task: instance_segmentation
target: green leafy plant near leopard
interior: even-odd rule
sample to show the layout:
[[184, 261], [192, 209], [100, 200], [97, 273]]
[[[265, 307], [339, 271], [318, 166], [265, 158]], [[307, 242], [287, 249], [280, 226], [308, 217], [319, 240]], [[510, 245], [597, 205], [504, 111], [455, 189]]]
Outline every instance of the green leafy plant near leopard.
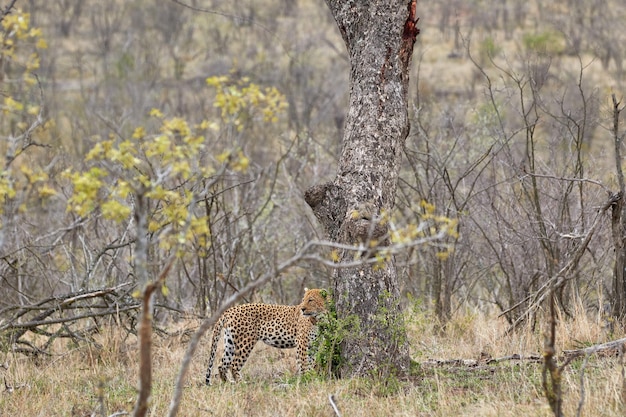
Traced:
[[305, 289], [305, 294], [301, 303], [293, 306], [256, 303], [246, 304], [233, 307], [225, 311], [216, 324], [213, 330], [211, 351], [205, 381], [207, 385], [211, 385], [212, 369], [220, 335], [224, 329], [224, 353], [222, 359], [222, 364], [217, 368], [222, 381], [227, 381], [227, 373], [229, 369], [235, 382], [240, 379], [240, 372], [257, 341], [261, 340], [268, 345], [279, 348], [296, 348], [298, 372], [303, 373], [311, 368], [313, 360], [309, 350], [317, 333], [317, 318], [326, 311], [328, 291], [321, 289]]
[[318, 329], [317, 336], [313, 342], [312, 348], [315, 358], [316, 370], [319, 376], [326, 377], [339, 377], [339, 369], [341, 365], [341, 342], [347, 337], [357, 337], [360, 332], [360, 324], [357, 315], [349, 315], [342, 319], [338, 319], [332, 295], [328, 300], [327, 309], [327, 313], [322, 316], [318, 322]]

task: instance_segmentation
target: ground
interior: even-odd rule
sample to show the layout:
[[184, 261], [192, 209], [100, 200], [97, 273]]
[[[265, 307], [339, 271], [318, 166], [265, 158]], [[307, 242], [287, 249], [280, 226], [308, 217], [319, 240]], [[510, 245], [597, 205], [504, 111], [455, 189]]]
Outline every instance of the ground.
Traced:
[[[405, 380], [349, 380], [297, 379], [294, 352], [258, 344], [242, 372], [242, 383], [204, 386], [204, 373], [210, 345], [207, 337], [194, 359], [185, 388], [179, 416], [229, 416], [236, 415], [259, 416], [332, 416], [333, 411], [328, 398], [332, 394], [342, 415], [379, 416], [552, 416], [542, 389], [542, 364], [534, 361], [506, 361], [497, 365], [465, 366], [428, 366], [428, 359], [479, 359], [482, 353], [497, 357], [513, 354], [540, 354], [543, 341], [542, 330], [524, 329], [514, 335], [502, 337], [506, 324], [495, 318], [467, 312], [455, 317], [443, 332], [439, 330], [435, 320], [424, 312], [412, 315], [409, 331], [413, 358], [417, 364], [414, 375]], [[71, 416], [108, 415], [121, 411], [131, 412], [136, 399], [137, 375], [136, 344], [132, 336], [125, 339], [118, 329], [112, 328], [100, 335], [101, 347], [66, 349], [55, 357], [36, 360], [4, 353], [2, 359], [9, 367], [0, 371], [8, 386], [0, 395], [0, 416]], [[594, 358], [585, 364], [583, 358], [570, 363], [564, 374], [564, 415], [575, 415], [581, 398], [581, 370], [585, 381], [583, 415], [606, 416], [622, 416], [625, 412], [623, 365], [618, 357]], [[154, 357], [155, 366], [151, 416], [165, 415], [173, 390], [174, 381], [187, 344], [188, 336], [181, 335], [181, 330], [194, 330], [199, 323], [190, 321], [170, 328], [171, 337], [155, 336]], [[561, 350], [623, 337], [623, 332], [609, 334], [600, 319], [578, 313], [576, 318], [560, 321], [557, 349]]]

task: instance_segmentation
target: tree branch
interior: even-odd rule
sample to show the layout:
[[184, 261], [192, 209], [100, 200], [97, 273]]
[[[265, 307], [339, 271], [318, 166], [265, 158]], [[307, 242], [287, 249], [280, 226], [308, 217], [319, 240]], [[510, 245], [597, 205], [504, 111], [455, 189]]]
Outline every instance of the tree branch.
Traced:
[[17, 1], [18, 0], [11, 0], [11, 1], [0, 13], [0, 23], [4, 18], [5, 16], [9, 14], [14, 7], [14, 6]]
[[337, 417], [341, 417], [341, 414], [335, 402], [334, 396], [333, 394], [329, 394], [328, 398], [331, 405], [335, 414]]

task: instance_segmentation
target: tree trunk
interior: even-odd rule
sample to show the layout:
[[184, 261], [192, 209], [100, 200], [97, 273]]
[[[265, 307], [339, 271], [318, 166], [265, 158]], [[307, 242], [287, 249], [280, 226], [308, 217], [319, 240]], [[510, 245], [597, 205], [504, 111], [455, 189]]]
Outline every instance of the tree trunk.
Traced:
[[[311, 187], [304, 196], [332, 241], [353, 245], [372, 240], [383, 246], [387, 244], [386, 225], [378, 222], [384, 212], [390, 213], [394, 204], [403, 146], [409, 131], [407, 105], [408, 101], [409, 67], [417, 33], [416, 0], [362, 0], [356, 1], [326, 0], [346, 44], [351, 63], [350, 86], [350, 100], [337, 176], [332, 182]], [[408, 345], [399, 304], [399, 286], [394, 260], [388, 259], [373, 265], [365, 265], [355, 268], [335, 270], [333, 277], [334, 294], [338, 318], [357, 316], [359, 324], [358, 330], [342, 342], [342, 361], [340, 372], [342, 376], [401, 373], [409, 369]], [[342, 251], [340, 260], [350, 261], [354, 260], [355, 251]]]
[[626, 221], [626, 206], [624, 203], [624, 198], [626, 191], [626, 186], [622, 166], [622, 159], [621, 150], [624, 134], [620, 134], [619, 124], [620, 118], [620, 114], [623, 109], [621, 102], [618, 102], [615, 95], [612, 95], [613, 109], [613, 129], [616, 169], [619, 187], [619, 191], [615, 195], [615, 201], [612, 205], [612, 232], [615, 249], [615, 259], [613, 279], [613, 291], [611, 303], [612, 307], [612, 315], [620, 319], [626, 318]]

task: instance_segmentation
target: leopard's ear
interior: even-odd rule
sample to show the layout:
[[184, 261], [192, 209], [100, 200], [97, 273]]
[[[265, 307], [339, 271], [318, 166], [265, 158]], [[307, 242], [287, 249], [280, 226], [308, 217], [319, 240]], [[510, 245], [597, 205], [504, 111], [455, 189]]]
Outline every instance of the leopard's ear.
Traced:
[[310, 290], [306, 287], [304, 289], [305, 293]]

